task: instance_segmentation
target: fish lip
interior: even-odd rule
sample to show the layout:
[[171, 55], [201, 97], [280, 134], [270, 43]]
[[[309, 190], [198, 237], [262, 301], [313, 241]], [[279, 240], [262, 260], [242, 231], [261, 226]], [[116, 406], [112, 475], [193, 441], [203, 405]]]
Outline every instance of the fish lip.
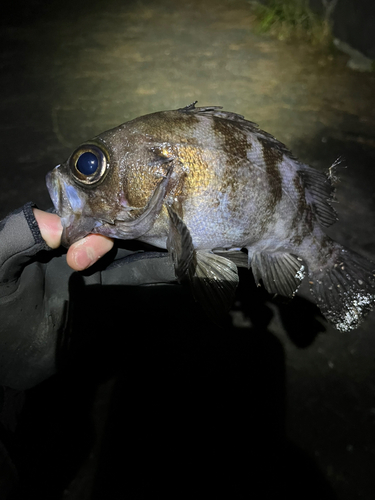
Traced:
[[61, 245], [66, 248], [69, 248], [72, 244], [90, 234], [93, 232], [94, 228], [98, 226], [98, 221], [91, 217], [82, 218], [81, 215], [73, 214], [68, 217], [60, 219], [62, 223], [63, 229], [61, 239]]

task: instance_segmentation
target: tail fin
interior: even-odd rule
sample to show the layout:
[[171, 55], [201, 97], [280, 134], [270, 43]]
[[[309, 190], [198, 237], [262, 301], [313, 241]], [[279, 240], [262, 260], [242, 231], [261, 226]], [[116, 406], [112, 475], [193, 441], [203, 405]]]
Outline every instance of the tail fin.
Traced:
[[363, 319], [371, 310], [375, 301], [375, 264], [356, 253], [337, 245], [336, 257], [330, 267], [323, 267], [310, 273], [310, 290], [323, 314], [339, 331], [348, 331], [357, 328]]

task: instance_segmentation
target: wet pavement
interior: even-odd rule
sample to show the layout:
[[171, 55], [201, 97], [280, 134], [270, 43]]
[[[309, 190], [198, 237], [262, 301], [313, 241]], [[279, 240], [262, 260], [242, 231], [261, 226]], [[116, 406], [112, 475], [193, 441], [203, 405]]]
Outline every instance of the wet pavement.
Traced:
[[[356, 73], [345, 67], [346, 56], [340, 53], [318, 54], [302, 44], [287, 44], [257, 34], [249, 2], [241, 1], [187, 1], [178, 6], [172, 1], [134, 1], [80, 2], [34, 1], [7, 15], [1, 25], [1, 141], [2, 147], [0, 217], [31, 199], [44, 209], [51, 205], [44, 183], [44, 174], [67, 157], [73, 148], [86, 139], [137, 116], [159, 110], [180, 108], [198, 99], [199, 105], [220, 105], [255, 122], [282, 141], [301, 159], [323, 171], [338, 157], [343, 157], [337, 188], [339, 222], [328, 231], [336, 240], [375, 260], [375, 172], [375, 74]], [[248, 417], [251, 436], [243, 437], [244, 443], [253, 443], [263, 417], [267, 422], [267, 434], [250, 453], [261, 455], [262, 479], [272, 481], [274, 468], [280, 467], [271, 449], [274, 429], [285, 429], [288, 461], [277, 478], [286, 477], [291, 498], [327, 498], [341, 500], [373, 500], [375, 492], [375, 365], [374, 312], [358, 331], [343, 334], [330, 327], [319, 316], [304, 289], [291, 305], [274, 304], [262, 295], [262, 303], [254, 296], [248, 304], [241, 294], [232, 315], [235, 327], [229, 340], [223, 332], [216, 335], [198, 315], [194, 337], [186, 337], [187, 326], [176, 316], [175, 340], [163, 340], [173, 354], [187, 346], [183, 363], [190, 365], [205, 381], [208, 392], [215, 392], [214, 408], [231, 368], [238, 367], [237, 389], [242, 376], [248, 379], [230, 400], [234, 409], [260, 418]], [[124, 474], [117, 461], [111, 472], [101, 465], [100, 440], [94, 438], [76, 452], [73, 443], [69, 450], [76, 458], [69, 474], [59, 476], [60, 494], [47, 489], [44, 497], [35, 479], [33, 486], [40, 498], [88, 499], [100, 497], [93, 478], [110, 476], [112, 485]], [[128, 419], [128, 413], [117, 405], [114, 411], [108, 401], [128, 386], [121, 377], [98, 381], [92, 392], [93, 409], [88, 417], [100, 437], [107, 436], [105, 421], [112, 417], [120, 430], [119, 414]], [[72, 377], [68, 384], [48, 387], [69, 406], [69, 394], [78, 406], [84, 383]], [[152, 323], [143, 323], [144, 297], [138, 294], [138, 324], [156, 331], [165, 323], [163, 315], [155, 316]], [[249, 488], [230, 492], [225, 498], [252, 498], [253, 478], [243, 471]], [[101, 498], [142, 498], [124, 485], [120, 493]], [[149, 363], [154, 337], [141, 333]], [[181, 375], [191, 405], [196, 404], [187, 380]], [[145, 393], [152, 401], [158, 388], [151, 383]], [[209, 382], [203, 376], [206, 360], [212, 372]], [[40, 425], [40, 440], [49, 440], [49, 433]], [[170, 362], [160, 346], [158, 352], [163, 362]], [[213, 411], [203, 400], [199, 402], [213, 418]], [[42, 481], [43, 473], [35, 467], [31, 472]], [[83, 429], [86, 414], [76, 416]], [[31, 419], [38, 419], [37, 410], [30, 408]], [[115, 449], [107, 446], [106, 456], [112, 457]], [[168, 392], [160, 398], [168, 408]], [[165, 372], [158, 381], [168, 385]], [[125, 444], [122, 449], [123, 460], [128, 460]], [[197, 357], [200, 348], [209, 358]], [[135, 465], [133, 473], [142, 482]], [[209, 490], [203, 498], [214, 498]], [[232, 354], [228, 362], [226, 346]], [[109, 444], [119, 438], [109, 436]], [[238, 418], [246, 426], [244, 415]], [[156, 371], [159, 363], [151, 362]], [[175, 352], [174, 342], [181, 346]], [[313, 483], [322, 487], [315, 491]]]

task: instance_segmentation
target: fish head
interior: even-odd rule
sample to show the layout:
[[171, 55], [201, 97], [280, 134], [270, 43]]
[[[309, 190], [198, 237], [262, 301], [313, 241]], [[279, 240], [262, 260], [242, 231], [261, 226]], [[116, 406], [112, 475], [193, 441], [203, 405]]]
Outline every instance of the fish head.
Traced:
[[76, 148], [66, 161], [53, 169], [46, 177], [47, 187], [56, 211], [60, 217], [63, 228], [62, 245], [68, 247], [76, 241], [91, 233], [122, 239], [136, 239], [150, 230], [162, 208], [173, 169], [173, 157], [167, 147], [157, 145], [148, 137], [127, 124], [123, 125], [102, 134]]

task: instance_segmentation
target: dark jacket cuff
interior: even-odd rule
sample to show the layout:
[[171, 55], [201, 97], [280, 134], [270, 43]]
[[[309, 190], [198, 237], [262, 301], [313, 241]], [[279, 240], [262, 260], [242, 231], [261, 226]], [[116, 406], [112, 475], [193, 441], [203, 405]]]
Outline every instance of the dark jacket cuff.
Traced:
[[4, 220], [0, 222], [0, 297], [9, 295], [17, 289], [18, 284], [18, 280], [24, 267], [32, 258], [35, 255], [42, 250], [48, 250], [50, 249], [42, 237], [32, 209], [36, 205], [30, 202], [23, 207], [9, 214]]

